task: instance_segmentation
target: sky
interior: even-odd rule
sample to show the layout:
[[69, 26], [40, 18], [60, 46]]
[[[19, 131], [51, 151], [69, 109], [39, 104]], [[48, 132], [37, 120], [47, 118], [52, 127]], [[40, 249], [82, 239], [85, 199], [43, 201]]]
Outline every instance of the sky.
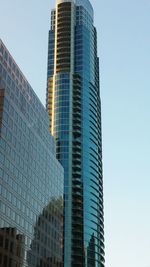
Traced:
[[[150, 0], [91, 0], [95, 13], [95, 24], [98, 34], [98, 52], [100, 59], [101, 93], [102, 105], [103, 150], [104, 186], [105, 222], [106, 267], [150, 267], [150, 25]], [[50, 10], [54, 5], [55, 0], [0, 0], [0, 37], [8, 48], [42, 102], [45, 105], [48, 34], [50, 22]]]

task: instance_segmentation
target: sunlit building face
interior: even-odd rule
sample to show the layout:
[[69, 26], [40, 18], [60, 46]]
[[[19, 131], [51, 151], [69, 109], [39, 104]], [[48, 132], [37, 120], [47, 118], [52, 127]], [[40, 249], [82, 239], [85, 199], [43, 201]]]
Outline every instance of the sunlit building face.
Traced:
[[57, 157], [60, 162], [63, 166], [65, 175], [64, 182], [64, 263], [65, 267], [104, 267], [104, 232], [103, 209], [103, 185], [102, 162], [101, 116], [101, 106], [99, 82], [99, 60], [97, 56], [97, 35], [96, 30], [93, 24], [93, 8], [88, 0], [57, 0], [56, 7], [51, 13], [51, 28], [49, 32], [48, 63], [47, 90], [47, 108], [50, 119], [50, 130], [56, 141]]

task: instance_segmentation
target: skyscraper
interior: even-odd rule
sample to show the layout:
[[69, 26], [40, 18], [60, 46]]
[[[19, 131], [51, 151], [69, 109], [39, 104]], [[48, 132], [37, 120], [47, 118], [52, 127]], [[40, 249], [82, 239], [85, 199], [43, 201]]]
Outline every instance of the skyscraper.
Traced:
[[49, 33], [48, 60], [47, 87], [47, 108], [50, 118], [50, 130], [56, 141], [57, 157], [64, 168], [65, 173], [64, 184], [64, 218], [65, 222], [64, 231], [64, 267], [104, 267], [104, 231], [103, 198], [102, 148], [101, 127], [101, 106], [99, 80], [99, 60], [97, 54], [97, 34], [93, 22], [93, 9], [89, 0], [56, 0], [56, 7], [51, 13], [51, 27]]
[[0, 267], [45, 267], [63, 267], [63, 261], [62, 238], [63, 230], [63, 169], [56, 157], [55, 143], [49, 132], [49, 118], [45, 109], [1, 40], [0, 41]]

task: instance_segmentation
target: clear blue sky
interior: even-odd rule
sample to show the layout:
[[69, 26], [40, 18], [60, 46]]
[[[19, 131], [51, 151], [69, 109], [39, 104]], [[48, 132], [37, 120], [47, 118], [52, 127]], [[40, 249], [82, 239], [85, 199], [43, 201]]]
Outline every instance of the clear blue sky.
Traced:
[[[106, 247], [106, 267], [150, 267], [150, 0], [107, 0], [103, 1], [99, 0], [91, 0], [95, 10], [95, 23], [98, 33], [98, 47], [100, 59], [103, 133], [104, 188], [105, 204], [105, 225]], [[54, 0], [12, 0], [0, 0], [0, 36], [12, 54], [43, 103], [45, 102], [47, 55], [47, 42], [50, 17], [50, 10], [54, 5]]]

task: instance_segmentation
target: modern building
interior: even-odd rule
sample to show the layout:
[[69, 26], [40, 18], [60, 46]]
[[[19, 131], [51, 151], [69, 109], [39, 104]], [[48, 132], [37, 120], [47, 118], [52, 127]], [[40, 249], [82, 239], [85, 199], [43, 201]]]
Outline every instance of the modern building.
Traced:
[[92, 6], [89, 0], [57, 0], [55, 9], [51, 13], [51, 27], [49, 33], [47, 87], [47, 108], [50, 119], [50, 130], [56, 141], [57, 157], [61, 164], [63, 165], [65, 174], [64, 183], [64, 264], [65, 267], [104, 267], [104, 224], [103, 201], [103, 183], [102, 160], [101, 114], [101, 106], [99, 76], [99, 60], [97, 54], [97, 33], [93, 23], [94, 19]]
[[56, 157], [55, 143], [49, 132], [49, 118], [45, 109], [8, 51], [0, 39], [0, 267], [7, 267], [63, 267], [63, 199], [63, 169]]

